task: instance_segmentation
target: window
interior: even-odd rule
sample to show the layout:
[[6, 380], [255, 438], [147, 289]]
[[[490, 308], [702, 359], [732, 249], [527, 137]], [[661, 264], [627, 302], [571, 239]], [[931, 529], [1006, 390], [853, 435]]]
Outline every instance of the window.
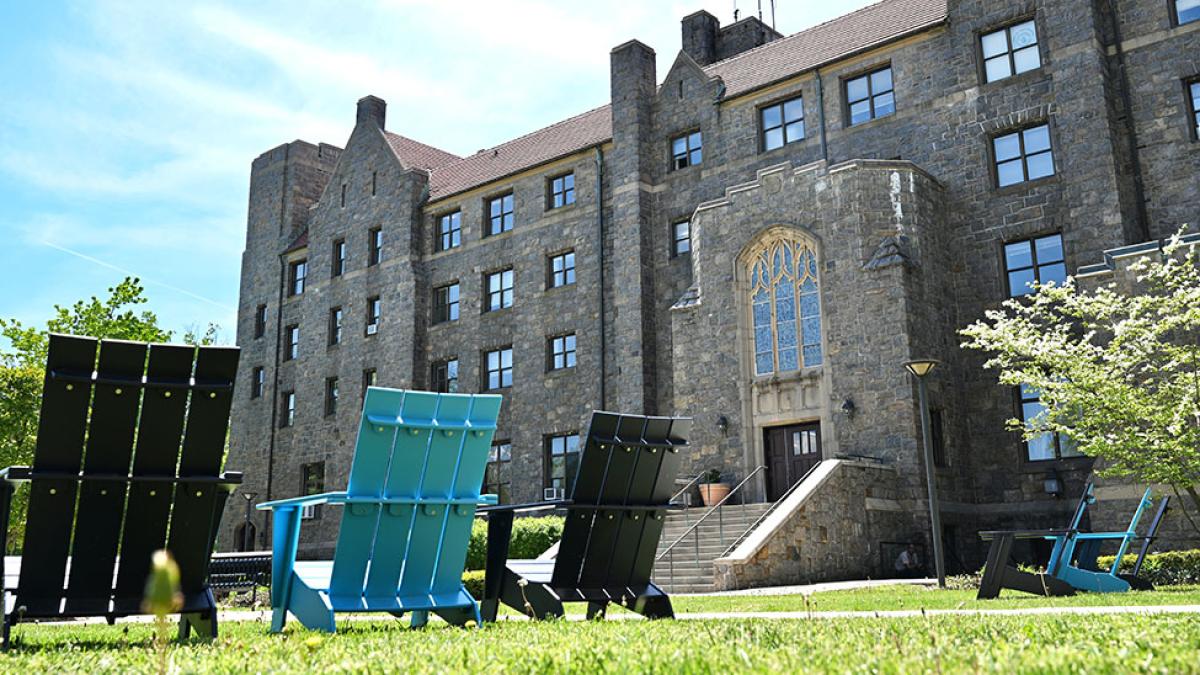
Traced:
[[513, 272], [511, 268], [486, 275], [486, 285], [488, 301], [483, 311], [488, 312], [510, 307], [513, 303]]
[[375, 296], [367, 299], [367, 312], [366, 319], [365, 334], [369, 336], [377, 334], [379, 323], [381, 316], [381, 300], [379, 296]]
[[550, 256], [549, 267], [549, 274], [548, 287], [555, 288], [575, 283], [576, 274], [575, 265], [575, 254], [573, 250]]
[[[1083, 456], [1072, 439], [1064, 434], [1048, 431], [1030, 440], [1024, 441], [1028, 461], [1041, 461]], [[1027, 385], [1021, 385], [1018, 390], [1021, 420], [1027, 428], [1036, 428], [1047, 409], [1040, 401], [1040, 391]]]
[[438, 230], [438, 235], [435, 247], [437, 251], [444, 251], [459, 247], [461, 244], [461, 211], [455, 211], [451, 213], [442, 215], [439, 219]]
[[459, 316], [459, 298], [460, 294], [458, 282], [434, 288], [433, 323], [437, 324], [457, 320]]
[[1174, 0], [1174, 5], [1176, 24], [1181, 25], [1187, 24], [1200, 19], [1200, 0]]
[[340, 207], [345, 208], [346, 204], [347, 185], [342, 183], [340, 193]]
[[325, 383], [325, 387], [324, 408], [325, 416], [332, 416], [336, 414], [339, 395], [338, 378], [334, 377], [327, 377]]
[[846, 96], [849, 113], [849, 122], [851, 126], [895, 113], [892, 73], [890, 66], [846, 81]]
[[262, 396], [265, 386], [265, 368], [261, 367], [255, 367], [252, 372], [251, 395], [252, 399], [260, 398]]
[[702, 139], [701, 132], [697, 131], [676, 137], [671, 140], [671, 147], [673, 162], [673, 169], [677, 170], [702, 163]]
[[1064, 258], [1064, 249], [1061, 233], [1009, 243], [1004, 245], [1004, 261], [1007, 278], [1009, 298], [1033, 293], [1033, 283], [1046, 283], [1053, 282], [1060, 285], [1066, 281], [1067, 273]]
[[1192, 116], [1194, 139], [1200, 140], [1200, 81], [1196, 81], [1188, 84], [1188, 91]]
[[985, 82], [992, 82], [1041, 67], [1036, 26], [1032, 19], [981, 36], [980, 41], [984, 66]]
[[1055, 173], [1049, 128], [1046, 124], [1033, 127], [993, 138], [994, 159], [998, 186], [1004, 187], [1053, 175]]
[[497, 494], [499, 504], [510, 503], [511, 471], [511, 454], [512, 446], [510, 441], [499, 441], [492, 444], [486, 468], [482, 490], [483, 494]]
[[363, 369], [362, 378], [361, 396], [364, 400], [368, 388], [375, 385], [376, 381], [376, 369], [373, 368]]
[[342, 340], [343, 312], [342, 307], [335, 307], [330, 310], [328, 332], [328, 345], [332, 346], [340, 344]]
[[565, 335], [554, 337], [549, 340], [549, 370], [558, 370], [576, 367], [576, 335], [572, 333]]
[[281, 396], [281, 412], [280, 427], [284, 428], [293, 426], [295, 421], [296, 397], [294, 391], [284, 391]]
[[930, 411], [930, 435], [933, 458], [933, 462], [936, 467], [945, 467], [949, 466], [946, 452], [943, 422], [943, 411], [940, 409], [934, 409]]
[[572, 204], [575, 202], [575, 178], [573, 172], [552, 179], [550, 182], [549, 208], [553, 209]]
[[336, 278], [344, 275], [347, 256], [347, 247], [344, 239], [340, 239], [333, 242], [331, 273], [331, 277]]
[[512, 374], [513, 358], [512, 347], [510, 346], [487, 352], [485, 356], [486, 370], [485, 390], [493, 390], [512, 386]]
[[262, 338], [265, 333], [267, 318], [267, 305], [261, 304], [257, 306], [255, 315], [254, 334], [255, 339]]
[[572, 490], [578, 467], [579, 453], [579, 439], [578, 434], [573, 434], [549, 436], [546, 441], [546, 477], [545, 486], [560, 491], [560, 496], [569, 498], [572, 494]]
[[373, 266], [379, 264], [382, 260], [383, 238], [381, 228], [377, 227], [369, 230], [368, 237], [369, 251], [368, 266]]
[[431, 380], [432, 390], [436, 392], [445, 393], [454, 393], [458, 392], [458, 375], [459, 361], [455, 358], [435, 362], [432, 367]]
[[[324, 486], [325, 466], [323, 462], [301, 464], [301, 496], [317, 495], [324, 492]], [[312, 505], [301, 508], [301, 519], [307, 520], [320, 518], [321, 512], [320, 505]]]
[[286, 344], [284, 358], [285, 362], [298, 358], [299, 340], [299, 329], [298, 325], [294, 324], [286, 327]]
[[289, 263], [288, 290], [288, 297], [295, 296], [302, 294], [305, 288], [305, 281], [307, 273], [307, 260], [301, 260]]
[[753, 259], [750, 276], [756, 374], [761, 375], [777, 372], [786, 372], [819, 365], [823, 362], [821, 335], [817, 263], [815, 252], [808, 244], [789, 240], [775, 240]]
[[489, 222], [487, 235], [496, 235], [512, 230], [514, 222], [514, 210], [513, 195], [509, 193], [489, 200], [488, 212]]
[[769, 151], [803, 139], [805, 135], [803, 101], [802, 97], [795, 98], [762, 108], [760, 114], [762, 141], [763, 150]]
[[678, 256], [690, 252], [691, 246], [690, 221], [685, 220], [672, 224], [672, 256]]

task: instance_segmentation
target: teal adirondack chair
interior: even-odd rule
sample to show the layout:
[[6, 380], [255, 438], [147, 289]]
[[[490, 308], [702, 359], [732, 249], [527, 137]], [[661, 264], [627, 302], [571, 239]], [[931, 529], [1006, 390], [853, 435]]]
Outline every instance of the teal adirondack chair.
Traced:
[[[502, 397], [495, 395], [440, 394], [371, 387], [366, 394], [356, 449], [346, 491], [262, 503], [257, 508], [273, 510], [275, 517], [272, 589], [272, 633], [281, 631], [289, 611], [307, 628], [335, 632], [334, 612], [386, 612], [398, 617], [409, 611], [413, 628], [426, 624], [430, 610], [456, 626], [480, 618], [477, 602], [460, 582], [476, 506], [496, 503], [496, 496], [479, 494]], [[321, 504], [345, 506], [333, 561], [296, 561], [302, 507]]]

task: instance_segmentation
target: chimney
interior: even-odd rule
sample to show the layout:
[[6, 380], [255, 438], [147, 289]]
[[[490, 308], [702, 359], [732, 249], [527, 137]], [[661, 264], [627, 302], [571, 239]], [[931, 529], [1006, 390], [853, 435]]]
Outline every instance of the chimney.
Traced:
[[374, 126], [382, 130], [385, 128], [386, 111], [386, 103], [384, 100], [372, 95], [368, 95], [360, 99], [357, 103], [356, 125], [369, 125]]
[[706, 66], [717, 61], [718, 45], [718, 38], [720, 31], [720, 21], [704, 9], [682, 18], [682, 49], [701, 66]]

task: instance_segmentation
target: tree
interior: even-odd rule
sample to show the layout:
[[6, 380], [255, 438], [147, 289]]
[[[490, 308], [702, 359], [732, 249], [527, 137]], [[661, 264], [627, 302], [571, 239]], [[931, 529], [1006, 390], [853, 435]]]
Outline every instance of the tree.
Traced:
[[1034, 294], [1006, 301], [1001, 309], [985, 312], [985, 318], [963, 329], [964, 347], [989, 353], [984, 367], [998, 369], [1001, 384], [1036, 388], [1046, 412], [1023, 424], [1014, 418], [1008, 424], [1031, 440], [1045, 433], [1065, 433], [1083, 453], [1103, 460], [1100, 474], [1168, 485], [1187, 494], [1195, 507], [1200, 510], [1200, 312], [1200, 262], [1196, 247], [1182, 244], [1183, 229], [1171, 239], [1161, 258], [1144, 257], [1129, 267], [1137, 282], [1124, 291], [1114, 282], [1089, 291], [1081, 290], [1071, 278], [1062, 286], [1050, 284], [1037, 287]]
[[[11, 342], [11, 350], [0, 354], [0, 446], [0, 466], [28, 465], [33, 459], [49, 335], [53, 332], [104, 338], [152, 342], [170, 342], [173, 332], [160, 328], [156, 314], [139, 307], [149, 302], [138, 279], [128, 277], [108, 290], [108, 297], [103, 300], [94, 296], [88, 301], [79, 301], [68, 307], [56, 306], [44, 330], [26, 326], [14, 319], [0, 319], [0, 334]], [[8, 530], [9, 551], [19, 551], [23, 543], [25, 506], [28, 497], [26, 490], [18, 490], [14, 498]], [[189, 330], [184, 340], [190, 344], [209, 344], [217, 338], [218, 327], [210, 323], [202, 334], [197, 329]]]

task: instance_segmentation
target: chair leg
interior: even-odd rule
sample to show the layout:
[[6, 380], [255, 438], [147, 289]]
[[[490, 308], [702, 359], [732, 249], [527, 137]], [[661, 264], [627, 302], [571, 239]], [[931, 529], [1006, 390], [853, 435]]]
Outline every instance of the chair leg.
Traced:
[[478, 603], [481, 621], [491, 622], [495, 622], [498, 612], [499, 600], [495, 598], [483, 600]]
[[428, 610], [418, 610], [412, 612], [410, 623], [410, 628], [420, 628], [425, 626], [428, 621]]
[[217, 617], [217, 611], [214, 609], [203, 612], [188, 613], [181, 615], [180, 631], [179, 636], [181, 640], [189, 639], [194, 629], [197, 636], [204, 639], [213, 640], [218, 636]]
[[672, 605], [668, 596], [651, 583], [646, 590], [644, 594], [635, 598], [630, 598], [624, 603], [627, 608], [650, 619], [675, 618]]
[[272, 613], [272, 622], [270, 632], [274, 633], [278, 633], [282, 631], [285, 625], [287, 612], [286, 608], [279, 607], [281, 608], [275, 608]]
[[3, 616], [2, 637], [3, 641], [2, 650], [7, 652], [10, 646], [12, 622], [11, 616], [6, 613]]
[[589, 620], [605, 618], [607, 602], [601, 601], [589, 601], [587, 605], [587, 619]]

